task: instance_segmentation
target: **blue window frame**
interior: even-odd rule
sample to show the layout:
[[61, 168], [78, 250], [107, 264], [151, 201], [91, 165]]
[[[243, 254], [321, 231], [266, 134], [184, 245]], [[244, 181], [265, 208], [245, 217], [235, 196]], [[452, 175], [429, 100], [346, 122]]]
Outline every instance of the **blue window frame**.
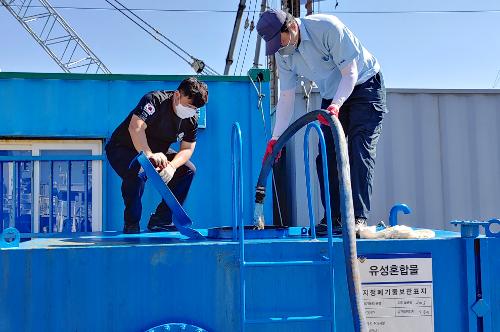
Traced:
[[102, 141], [94, 141], [89, 148], [89, 143], [76, 144], [72, 141], [58, 143], [31, 142], [10, 147], [0, 142], [0, 231], [8, 227], [16, 227], [21, 233], [89, 232], [102, 230], [102, 219], [101, 202], [102, 192], [101, 173], [103, 157], [100, 153]]

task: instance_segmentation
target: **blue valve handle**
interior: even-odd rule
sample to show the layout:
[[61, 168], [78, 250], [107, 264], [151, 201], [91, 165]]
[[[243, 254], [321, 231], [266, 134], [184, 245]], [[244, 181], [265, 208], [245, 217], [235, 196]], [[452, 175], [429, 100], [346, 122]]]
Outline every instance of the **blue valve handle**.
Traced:
[[161, 178], [150, 161], [142, 151], [136, 158], [136, 159], [142, 167], [147, 177], [151, 182], [156, 190], [158, 191], [165, 202], [169, 207], [172, 210], [173, 222], [179, 232], [185, 236], [194, 239], [204, 239], [203, 235], [191, 227], [193, 223], [189, 216], [187, 214], [171, 191]]

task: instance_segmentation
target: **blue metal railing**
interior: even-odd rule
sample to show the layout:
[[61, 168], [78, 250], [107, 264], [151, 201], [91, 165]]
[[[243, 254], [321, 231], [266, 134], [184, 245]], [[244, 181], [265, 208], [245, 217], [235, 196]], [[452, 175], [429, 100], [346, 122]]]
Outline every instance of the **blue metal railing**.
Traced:
[[231, 137], [232, 173], [233, 196], [232, 203], [233, 215], [232, 232], [232, 238], [235, 242], [237, 238], [237, 225], [242, 224], [243, 212], [243, 181], [242, 158], [242, 138], [240, 124], [237, 122], [233, 124]]
[[333, 143], [335, 149], [339, 183], [340, 201], [340, 212], [342, 224], [342, 234], [344, 254], [350, 305], [353, 318], [354, 330], [364, 332], [368, 330], [366, 322], [366, 316], [363, 303], [358, 261], [357, 254], [355, 223], [353, 202], [350, 182], [350, 173], [347, 142], [341, 123], [336, 117], [332, 116], [325, 110], [318, 109], [307, 113], [296, 120], [287, 128], [274, 145], [271, 153], [264, 162], [257, 182], [255, 194], [254, 223], [262, 216], [257, 209], [262, 207], [266, 190], [265, 185], [275, 159], [288, 140], [294, 135], [303, 127], [312, 122], [317, 120], [321, 117], [328, 122], [333, 138]]
[[[33, 231], [33, 226], [36, 221], [41, 226], [40, 220], [33, 220], [35, 201], [34, 192], [34, 166], [35, 162], [39, 162], [48, 163], [48, 212], [47, 229], [48, 233], [53, 233], [55, 223], [54, 198], [58, 195], [54, 193], [56, 189], [54, 173], [54, 162], [66, 163], [67, 168], [65, 176], [67, 180], [60, 194], [62, 195], [59, 199], [67, 202], [64, 216], [67, 220], [71, 220], [72, 214], [71, 205], [72, 199], [72, 195], [76, 195], [76, 191], [72, 190], [73, 183], [71, 173], [73, 166], [73, 162], [83, 162], [83, 183], [82, 204], [83, 224], [80, 225], [80, 231], [86, 232], [90, 231], [89, 226], [89, 179], [90, 175], [89, 168], [89, 162], [96, 160], [105, 161], [105, 155], [45, 155], [43, 156], [0, 156], [0, 230], [4, 228], [5, 210], [5, 203], [9, 201], [7, 194], [4, 190], [4, 170], [6, 165], [12, 164], [13, 173], [10, 182], [14, 184], [11, 190], [11, 195], [9, 213], [13, 213], [13, 217], [9, 217], [8, 226], [12, 227], [16, 226], [16, 222], [20, 223], [20, 214], [30, 216], [29, 225], [20, 224], [22, 233], [21, 237], [30, 237], [35, 235]], [[30, 188], [23, 188], [23, 174], [22, 170], [28, 163]], [[40, 171], [36, 176], [41, 177], [41, 168]], [[25, 210], [29, 205], [29, 211]]]
[[334, 275], [333, 250], [333, 241], [332, 236], [333, 224], [331, 214], [330, 195], [328, 167], [327, 160], [326, 145], [323, 133], [317, 122], [312, 122], [307, 125], [304, 137], [304, 159], [307, 195], [311, 234], [312, 238], [316, 239], [315, 225], [315, 221], [312, 201], [309, 158], [309, 138], [310, 130], [314, 128], [317, 132], [320, 144], [321, 153], [322, 167], [324, 178], [325, 206], [326, 212], [328, 239], [328, 257], [326, 261], [330, 263], [329, 265], [330, 284], [331, 307], [332, 331], [335, 331], [334, 317], [335, 309], [335, 298]]
[[246, 282], [244, 264], [245, 260], [244, 247], [244, 231], [243, 208], [243, 182], [242, 159], [242, 137], [240, 125], [237, 122], [233, 124], [231, 138], [232, 171], [233, 197], [232, 202], [233, 212], [232, 235], [234, 242], [238, 236], [237, 232], [239, 229], [239, 259], [240, 263], [239, 268], [241, 284], [240, 289], [241, 312], [240, 321], [243, 332], [246, 320]]
[[[331, 214], [329, 213], [328, 223], [329, 227], [328, 238], [329, 247], [328, 252], [329, 257], [320, 256], [320, 260], [301, 260], [279, 261], [245, 261], [245, 249], [244, 220], [242, 210], [243, 203], [242, 150], [242, 146], [241, 131], [238, 123], [233, 124], [232, 139], [233, 193], [233, 239], [235, 239], [235, 235], [234, 231], [237, 227], [239, 234], [238, 240], [239, 250], [240, 286], [240, 319], [241, 331], [245, 331], [246, 324], [261, 324], [295, 322], [330, 321], [331, 327], [331, 331], [335, 331], [334, 316], [335, 303], [334, 296], [333, 244]], [[329, 265], [330, 284], [331, 290], [330, 296], [331, 298], [331, 309], [329, 315], [290, 316], [283, 317], [268, 317], [251, 319], [247, 319], [246, 312], [246, 267], [253, 267], [299, 266], [324, 266]], [[323, 135], [317, 124], [309, 125], [306, 131], [306, 141], [308, 136], [309, 130], [313, 127], [317, 129], [321, 144], [321, 151], [324, 157], [323, 168], [326, 180], [328, 177], [328, 167], [326, 161], [326, 147]], [[306, 176], [309, 177], [309, 168], [307, 165], [306, 172]], [[314, 220], [312, 219], [312, 229], [314, 232]], [[304, 154], [310, 154], [307, 147]], [[331, 210], [328, 202], [327, 212]], [[308, 185], [308, 196], [310, 191], [310, 185]], [[326, 190], [330, 189], [326, 183]], [[327, 196], [329, 203], [329, 190]]]

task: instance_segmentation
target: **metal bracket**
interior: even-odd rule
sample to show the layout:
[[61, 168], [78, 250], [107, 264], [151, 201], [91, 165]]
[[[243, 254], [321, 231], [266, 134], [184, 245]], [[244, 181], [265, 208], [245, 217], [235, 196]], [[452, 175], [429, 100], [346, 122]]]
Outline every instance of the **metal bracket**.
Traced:
[[193, 63], [192, 61], [191, 66], [195, 72], [199, 74], [202, 73], [205, 68], [205, 64], [202, 60], [195, 58], [193, 58]]
[[0, 248], [15, 248], [19, 247], [20, 239], [20, 234], [18, 230], [16, 228], [10, 227], [11, 228], [6, 228], [2, 233], [0, 237]]
[[270, 80], [270, 70], [266, 69], [256, 68], [250, 68], [247, 74], [253, 81], [260, 82], [269, 82]]
[[490, 308], [487, 302], [482, 299], [479, 299], [479, 300], [475, 302], [473, 306], [471, 307], [472, 311], [476, 314], [477, 317], [483, 317], [490, 312]]
[[487, 221], [489, 223], [485, 228], [485, 232], [486, 236], [491, 237], [495, 237], [500, 238], [500, 231], [496, 232], [492, 232], [490, 228], [493, 224], [496, 224], [500, 225], [500, 219], [491, 219]]
[[492, 232], [490, 228], [492, 224], [500, 224], [500, 219], [491, 219], [487, 221], [469, 220], [454, 220], [449, 222], [455, 226], [460, 225], [461, 229], [461, 236], [465, 238], [474, 238], [479, 236], [480, 226], [484, 226], [486, 236], [491, 237], [496, 237], [500, 238], [500, 232], [495, 232], [497, 233]]

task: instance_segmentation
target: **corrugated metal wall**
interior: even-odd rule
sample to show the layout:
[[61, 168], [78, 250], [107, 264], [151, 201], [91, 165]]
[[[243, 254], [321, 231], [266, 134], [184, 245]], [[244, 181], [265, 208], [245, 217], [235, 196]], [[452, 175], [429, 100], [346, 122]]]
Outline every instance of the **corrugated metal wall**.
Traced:
[[[412, 226], [455, 230], [448, 222], [454, 219], [486, 219], [500, 216], [500, 90], [434, 90], [388, 89], [388, 106], [390, 111], [384, 120], [382, 135], [378, 145], [370, 224], [381, 220], [388, 221], [388, 213], [393, 204], [400, 202], [408, 204], [413, 212], [400, 218], [400, 223]], [[289, 144], [290, 159], [286, 161], [291, 172], [290, 183], [296, 203], [292, 223], [302, 225], [308, 222], [303, 159], [303, 132]], [[305, 99], [301, 90], [297, 90], [295, 109], [295, 117], [300, 116], [305, 108]], [[323, 215], [316, 176], [314, 172], [314, 190], [316, 215]], [[311, 109], [319, 108], [321, 100], [319, 94], [314, 91], [311, 95]], [[314, 169], [314, 159], [317, 153], [317, 140], [315, 136], [311, 145], [311, 165]]]

